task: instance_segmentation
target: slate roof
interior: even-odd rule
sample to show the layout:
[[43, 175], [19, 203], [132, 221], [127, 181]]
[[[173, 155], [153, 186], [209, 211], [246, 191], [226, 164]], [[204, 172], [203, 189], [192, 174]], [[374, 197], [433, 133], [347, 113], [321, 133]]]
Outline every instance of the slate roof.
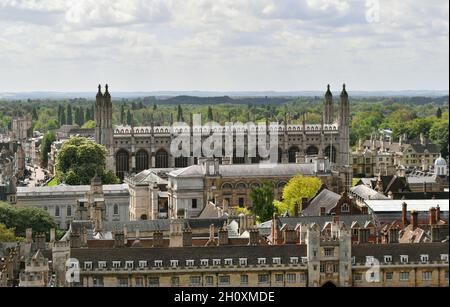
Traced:
[[310, 202], [307, 208], [301, 212], [303, 216], [320, 216], [320, 208], [325, 206], [327, 214], [332, 208], [334, 208], [337, 203], [341, 198], [341, 195], [333, 192], [325, 188], [323, 188]]
[[[264, 168], [257, 164], [252, 164], [240, 165], [235, 164], [233, 165], [219, 165], [219, 174], [223, 177], [239, 178], [244, 176], [247, 177], [291, 177], [298, 174], [302, 174], [308, 176], [314, 176], [314, 164], [279, 164], [273, 168]], [[186, 177], [203, 177], [205, 173], [204, 166], [202, 165], [194, 165], [189, 167], [173, 171], [168, 176], [179, 178]]]
[[372, 256], [379, 260], [382, 264], [384, 261], [384, 256], [393, 256], [393, 263], [400, 262], [400, 255], [409, 255], [409, 262], [420, 262], [420, 255], [429, 255], [430, 261], [441, 261], [441, 254], [449, 254], [449, 242], [446, 243], [426, 243], [404, 244], [372, 244], [352, 245], [352, 254], [355, 258], [357, 263], [366, 263], [366, 256]]
[[[90, 185], [72, 186], [64, 184], [60, 184], [60, 185], [52, 187], [17, 187], [17, 197], [23, 197], [36, 195], [42, 194], [55, 195], [57, 194], [62, 195], [81, 194], [83, 195], [90, 190]], [[103, 185], [103, 190], [104, 194], [117, 193], [124, 193], [128, 194], [128, 184], [116, 184], [114, 185]]]
[[373, 200], [378, 199], [382, 200], [385, 199], [389, 199], [388, 197], [383, 194], [378, 192], [375, 190], [368, 187], [364, 185], [357, 185], [359, 186], [352, 187], [350, 190], [351, 193], [364, 199], [371, 199]]

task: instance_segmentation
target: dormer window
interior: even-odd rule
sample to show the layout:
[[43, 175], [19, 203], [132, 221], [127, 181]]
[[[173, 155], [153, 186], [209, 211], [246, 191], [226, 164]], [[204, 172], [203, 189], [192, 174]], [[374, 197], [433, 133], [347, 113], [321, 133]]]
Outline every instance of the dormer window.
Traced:
[[231, 259], [225, 259], [224, 261], [225, 265], [233, 265], [233, 260]]
[[213, 259], [213, 264], [214, 266], [218, 266], [221, 265], [221, 260], [219, 259]]
[[302, 264], [307, 264], [308, 262], [308, 258], [307, 257], [303, 257], [301, 258]]
[[374, 262], [374, 257], [372, 256], [366, 256], [366, 263], [369, 264], [373, 264]]
[[205, 267], [209, 266], [209, 260], [207, 259], [201, 259], [200, 262], [201, 266], [205, 266]]
[[194, 260], [186, 260], [186, 266], [194, 266], [195, 262]]
[[92, 268], [92, 262], [85, 262], [84, 265], [84, 269], [87, 270], [91, 270]]
[[350, 208], [348, 204], [346, 203], [344, 203], [341, 207], [341, 212], [344, 213], [348, 213], [350, 212]]
[[355, 265], [356, 263], [356, 258], [354, 257], [352, 257], [352, 264]]
[[107, 264], [106, 261], [99, 261], [98, 264], [99, 269], [105, 269], [107, 268]]
[[277, 257], [273, 258], [273, 264], [278, 265], [282, 264], [281, 263], [281, 258]]
[[429, 255], [421, 255], [420, 257], [420, 261], [423, 263], [429, 262]]
[[239, 265], [242, 266], [247, 266], [247, 258], [240, 258], [239, 261]]
[[290, 257], [290, 263], [293, 264], [298, 264], [299, 260], [299, 258], [297, 257]]
[[155, 260], [154, 262], [154, 266], [157, 267], [162, 267], [163, 263], [163, 261], [161, 260]]
[[139, 261], [139, 267], [142, 268], [146, 268], [147, 266], [147, 261]]
[[126, 261], [125, 265], [127, 269], [133, 269], [134, 265], [134, 262], [132, 261]]
[[441, 254], [441, 261], [446, 262], [448, 262], [448, 257], [449, 259], [448, 254]]
[[408, 263], [409, 261], [409, 256], [405, 255], [401, 255], [400, 258], [401, 263]]
[[384, 262], [387, 263], [392, 263], [392, 256], [388, 255], [387, 255], [385, 256], [384, 257]]
[[117, 269], [121, 267], [121, 262], [119, 261], [113, 261], [113, 268]]
[[265, 265], [266, 263], [266, 258], [258, 258], [258, 262], [256, 262], [260, 265]]
[[178, 267], [179, 263], [179, 261], [177, 260], [171, 260], [170, 263], [171, 267], [175, 268]]

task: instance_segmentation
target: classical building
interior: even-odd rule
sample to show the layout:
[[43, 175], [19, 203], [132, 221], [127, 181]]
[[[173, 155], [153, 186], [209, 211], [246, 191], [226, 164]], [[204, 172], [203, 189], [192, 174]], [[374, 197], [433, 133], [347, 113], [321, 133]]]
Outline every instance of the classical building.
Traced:
[[[68, 229], [71, 221], [78, 218], [78, 214], [81, 208], [85, 205], [89, 208], [89, 204], [93, 205], [101, 200], [104, 204], [104, 213], [103, 217], [105, 221], [129, 221], [129, 194], [127, 184], [109, 185], [103, 185], [97, 180], [93, 180], [91, 186], [70, 186], [63, 184], [53, 187], [17, 187], [17, 205], [23, 207], [33, 207], [40, 208], [47, 211], [50, 215], [54, 217], [60, 229]], [[90, 195], [95, 192], [99, 195], [94, 200]]]
[[376, 136], [372, 136], [370, 140], [360, 141], [356, 151], [352, 152], [352, 162], [353, 172], [356, 177], [372, 177], [379, 174], [386, 175], [395, 175], [400, 170], [407, 172], [414, 170], [429, 171], [434, 171], [434, 163], [440, 156], [440, 151], [439, 146], [430, 142], [422, 134], [418, 140], [413, 139], [409, 141], [405, 136], [401, 136], [398, 142], [393, 142], [392, 138], [386, 139], [382, 134], [378, 140]]
[[[191, 120], [186, 131], [190, 136], [190, 144], [191, 152], [189, 156], [175, 157], [171, 155], [170, 146], [174, 137], [181, 128], [164, 127], [152, 125], [147, 127], [123, 126], [113, 127], [111, 95], [108, 88], [103, 95], [100, 85], [95, 104], [96, 113], [96, 124], [95, 133], [97, 142], [106, 146], [108, 150], [108, 167], [116, 171], [117, 175], [123, 180], [128, 173], [137, 173], [152, 168], [182, 168], [197, 164], [200, 157], [194, 157], [194, 135], [202, 141], [211, 136], [211, 129], [195, 127], [191, 115]], [[266, 134], [270, 131], [278, 133], [279, 157], [279, 163], [305, 163], [309, 161], [308, 157], [325, 157], [330, 161], [334, 170], [340, 174], [342, 182], [341, 186], [342, 190], [351, 186], [350, 150], [349, 141], [350, 111], [349, 97], [344, 84], [340, 99], [339, 114], [333, 114], [333, 97], [329, 87], [325, 96], [323, 121], [318, 125], [308, 124], [303, 116], [303, 123], [299, 125], [290, 124], [286, 117], [284, 123], [272, 128], [267, 124], [264, 130]], [[259, 155], [253, 157], [247, 152], [241, 157], [237, 155], [237, 149], [232, 157], [221, 157], [233, 164], [245, 164], [260, 163]], [[242, 131], [235, 131], [233, 127], [232, 133], [241, 133], [247, 141], [250, 131], [245, 124]], [[226, 128], [222, 128], [225, 133]]]

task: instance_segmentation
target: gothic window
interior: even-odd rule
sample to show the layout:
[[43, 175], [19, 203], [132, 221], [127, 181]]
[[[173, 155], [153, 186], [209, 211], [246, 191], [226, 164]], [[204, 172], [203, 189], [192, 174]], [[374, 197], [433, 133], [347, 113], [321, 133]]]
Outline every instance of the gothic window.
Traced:
[[119, 150], [119, 151], [116, 155], [116, 172], [118, 177], [123, 181], [127, 172], [129, 172], [129, 155], [127, 151], [123, 150]]
[[146, 150], [141, 150], [137, 152], [136, 157], [136, 171], [139, 172], [146, 170], [149, 168], [149, 156]]
[[336, 163], [336, 161], [337, 151], [335, 147], [328, 146], [325, 150], [325, 156], [329, 158], [329, 160], [330, 158], [332, 163]]
[[222, 185], [222, 190], [232, 190], [233, 188], [232, 184], [228, 183], [226, 183]]
[[299, 153], [299, 148], [295, 146], [293, 147], [291, 147], [288, 152], [288, 162], [291, 163], [296, 163], [296, 158], [298, 151]]
[[119, 215], [119, 209], [117, 204], [114, 204], [113, 209], [113, 214], [115, 215]]
[[175, 167], [178, 168], [183, 168], [188, 167], [188, 158], [186, 157], [179, 157], [175, 158]]
[[160, 149], [156, 154], [156, 168], [168, 168], [168, 154], [164, 149]]
[[55, 216], [58, 217], [60, 216], [60, 208], [61, 207], [57, 206], [55, 208]]
[[315, 146], [311, 146], [307, 148], [306, 153], [309, 156], [313, 156], [318, 155], [319, 151], [319, 149]]

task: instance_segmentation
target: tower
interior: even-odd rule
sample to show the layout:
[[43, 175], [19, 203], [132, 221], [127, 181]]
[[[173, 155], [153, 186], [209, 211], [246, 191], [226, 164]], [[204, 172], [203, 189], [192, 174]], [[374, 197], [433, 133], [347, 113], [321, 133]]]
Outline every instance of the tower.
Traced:
[[349, 191], [351, 187], [352, 183], [352, 170], [350, 166], [350, 124], [351, 120], [350, 115], [349, 96], [346, 90], [346, 86], [344, 83], [340, 99], [339, 124], [339, 145], [337, 161], [338, 169], [341, 179], [341, 190]]
[[324, 124], [328, 125], [333, 123], [333, 96], [330, 90], [330, 85], [327, 86], [327, 91], [325, 95], [324, 106]]
[[112, 108], [112, 103], [111, 96], [109, 92], [109, 88], [107, 84], [105, 86], [105, 92], [103, 95], [101, 89], [101, 85], [98, 86], [98, 92], [96, 97], [95, 112], [95, 119], [96, 123], [95, 130], [95, 138], [97, 143], [105, 146], [107, 150], [106, 166], [107, 170], [115, 171], [114, 160], [113, 137]]

